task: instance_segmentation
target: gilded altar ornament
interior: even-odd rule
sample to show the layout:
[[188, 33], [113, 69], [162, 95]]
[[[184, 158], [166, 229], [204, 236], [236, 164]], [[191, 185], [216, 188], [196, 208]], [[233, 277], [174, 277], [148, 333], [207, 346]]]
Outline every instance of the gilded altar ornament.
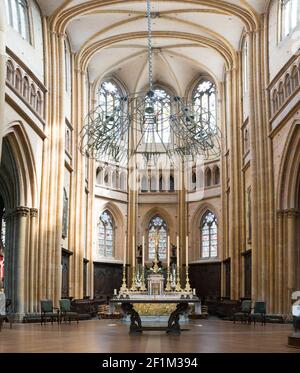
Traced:
[[123, 272], [122, 281], [122, 285], [120, 289], [120, 293], [123, 293], [128, 291], [126, 280], [126, 267], [127, 266], [123, 265]]
[[169, 292], [169, 291], [173, 290], [171, 289], [170, 274], [170, 268], [168, 264], [167, 271], [167, 281], [165, 291]]
[[130, 289], [130, 291], [133, 291], [134, 292], [138, 290], [136, 286], [136, 270], [134, 266], [133, 265], [132, 272], [132, 285]]
[[191, 293], [192, 291], [192, 289], [190, 285], [189, 278], [189, 267], [187, 264], [186, 269], [186, 285], [184, 291], [185, 289], [185, 292]]
[[156, 231], [155, 238], [155, 252], [154, 259], [153, 263], [154, 263], [153, 269], [153, 273], [157, 274], [160, 270], [159, 266], [158, 265], [159, 262], [158, 257], [158, 250], [159, 240], [160, 236], [158, 231]]
[[170, 315], [176, 308], [176, 304], [160, 304], [146, 303], [143, 303], [139, 304], [135, 304], [134, 306], [136, 310], [140, 315], [145, 316], [161, 316]]
[[182, 290], [180, 280], [180, 270], [178, 266], [177, 267], [177, 272], [176, 279], [177, 279], [175, 291], [177, 292], [181, 292]]

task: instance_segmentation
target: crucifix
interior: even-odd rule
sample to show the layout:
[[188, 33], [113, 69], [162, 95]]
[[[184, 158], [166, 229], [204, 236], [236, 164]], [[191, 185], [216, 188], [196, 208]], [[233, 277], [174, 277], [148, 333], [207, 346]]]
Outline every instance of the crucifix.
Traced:
[[154, 263], [153, 271], [154, 273], [158, 273], [159, 268], [158, 265], [158, 251], [160, 235], [158, 230], [156, 230], [154, 238], [154, 242], [155, 250], [154, 259], [153, 263]]

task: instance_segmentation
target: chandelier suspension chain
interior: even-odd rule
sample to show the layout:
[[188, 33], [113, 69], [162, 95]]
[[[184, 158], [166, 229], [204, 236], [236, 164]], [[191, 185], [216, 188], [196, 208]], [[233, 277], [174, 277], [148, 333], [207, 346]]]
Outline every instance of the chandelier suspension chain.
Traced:
[[148, 32], [148, 59], [149, 79], [149, 90], [152, 91], [153, 87], [153, 73], [152, 54], [152, 30], [151, 11], [151, 5], [150, 0], [147, 0], [147, 12]]

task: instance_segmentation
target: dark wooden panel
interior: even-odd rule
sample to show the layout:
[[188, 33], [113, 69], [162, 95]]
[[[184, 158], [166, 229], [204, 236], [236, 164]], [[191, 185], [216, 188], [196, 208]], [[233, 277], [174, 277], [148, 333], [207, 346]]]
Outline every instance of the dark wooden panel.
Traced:
[[109, 296], [113, 295], [114, 289], [120, 289], [122, 282], [122, 265], [117, 264], [103, 263], [94, 263], [94, 297], [97, 298]]
[[252, 261], [251, 250], [244, 255], [244, 296], [251, 299], [251, 289], [252, 283], [251, 279], [252, 273]]
[[196, 288], [197, 295], [201, 297], [221, 297], [221, 263], [206, 263], [204, 264], [194, 264], [190, 265], [190, 280], [192, 288]]
[[62, 272], [62, 280], [61, 297], [64, 298], [68, 298], [69, 296], [69, 254], [68, 254], [63, 251], [62, 254], [61, 260]]
[[224, 263], [225, 282], [225, 297], [229, 299], [230, 299], [231, 293], [231, 263], [230, 259], [228, 259], [222, 263]]
[[87, 260], [83, 260], [83, 297], [86, 297], [87, 295], [87, 283], [88, 267], [88, 262]]

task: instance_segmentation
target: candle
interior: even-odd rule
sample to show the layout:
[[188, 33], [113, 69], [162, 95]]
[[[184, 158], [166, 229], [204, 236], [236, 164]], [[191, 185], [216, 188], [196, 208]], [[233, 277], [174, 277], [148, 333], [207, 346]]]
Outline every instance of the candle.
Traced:
[[132, 264], [134, 268], [135, 266], [135, 236], [133, 236], [132, 239]]
[[142, 267], [146, 266], [145, 265], [145, 238], [143, 235], [142, 240]]
[[123, 266], [126, 267], [126, 243], [125, 241], [124, 250], [124, 255], [123, 262]]
[[177, 266], [179, 269], [179, 237], [177, 234]]
[[188, 266], [188, 246], [189, 244], [188, 240], [188, 236], [186, 236], [186, 266]]
[[196, 289], [194, 287], [193, 291], [193, 295], [196, 295]]
[[114, 289], [114, 295], [117, 295], [117, 289]]
[[169, 267], [170, 263], [170, 236], [168, 236], [167, 241], [167, 267]]

